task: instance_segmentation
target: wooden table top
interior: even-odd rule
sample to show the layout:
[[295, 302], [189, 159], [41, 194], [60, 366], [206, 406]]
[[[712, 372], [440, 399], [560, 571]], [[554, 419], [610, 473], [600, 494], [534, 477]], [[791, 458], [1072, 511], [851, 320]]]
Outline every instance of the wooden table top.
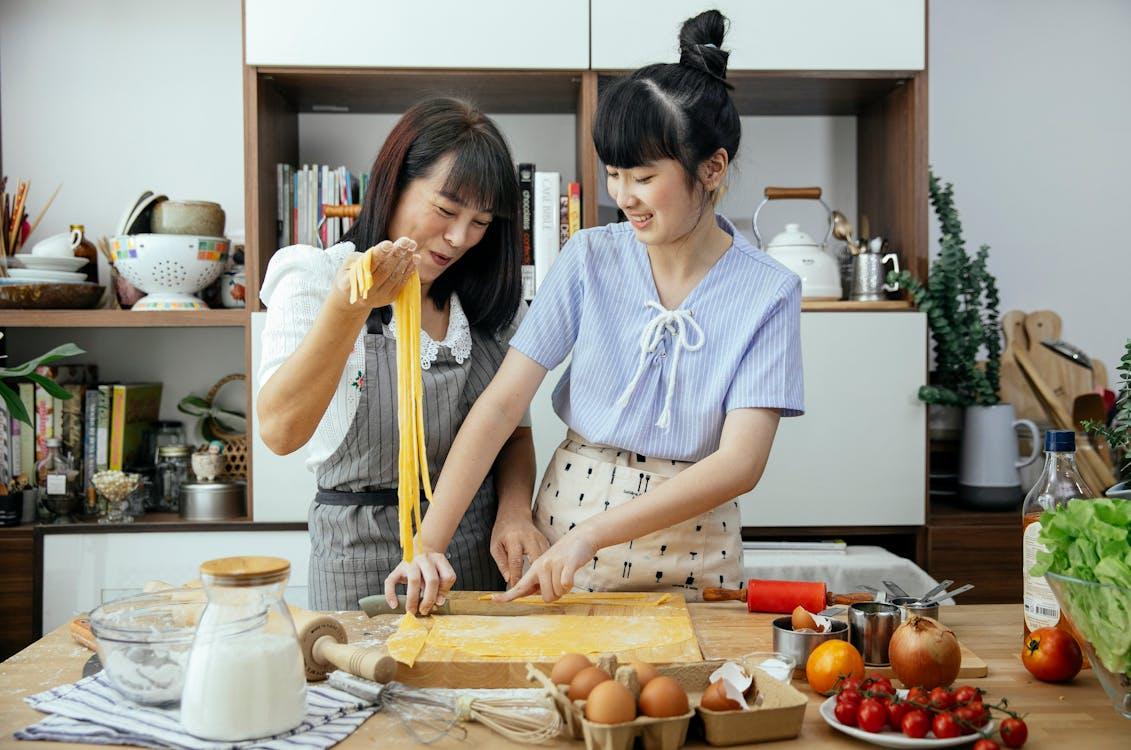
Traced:
[[[1010, 705], [1025, 715], [1029, 730], [1028, 748], [1067, 748], [1095, 750], [1131, 747], [1131, 723], [1116, 713], [1093, 673], [1086, 669], [1069, 685], [1051, 685], [1035, 681], [1020, 662], [1021, 609], [1019, 605], [975, 605], [944, 608], [941, 619], [956, 631], [960, 639], [989, 665], [989, 676], [969, 682], [987, 691], [990, 702], [1007, 696]], [[0, 747], [16, 747], [12, 732], [38, 720], [42, 716], [23, 703], [24, 696], [79, 679], [90, 652], [74, 643], [63, 626], [0, 665]], [[770, 615], [750, 615], [740, 603], [689, 604], [697, 635], [706, 658], [731, 658], [755, 651], [770, 650]], [[868, 746], [827, 726], [817, 711], [823, 698], [811, 692], [803, 679], [794, 681], [794, 686], [811, 697], [801, 735], [794, 740], [758, 745], [767, 748], [791, 745], [807, 749], [864, 747]], [[378, 713], [338, 747], [344, 748], [417, 747], [394, 717]], [[477, 723], [471, 723], [465, 740], [448, 739], [429, 746], [438, 748], [525, 747], [508, 742]], [[560, 740], [551, 747], [582, 747], [582, 743]], [[23, 750], [33, 746], [19, 742]]]

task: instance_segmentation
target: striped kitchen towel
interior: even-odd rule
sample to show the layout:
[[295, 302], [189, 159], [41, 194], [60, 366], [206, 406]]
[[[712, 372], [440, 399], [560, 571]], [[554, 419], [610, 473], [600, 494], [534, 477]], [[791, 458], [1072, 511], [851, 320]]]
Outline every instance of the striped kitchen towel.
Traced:
[[307, 719], [292, 731], [274, 737], [235, 743], [204, 740], [187, 733], [179, 722], [179, 711], [175, 708], [165, 709], [139, 705], [125, 698], [110, 683], [103, 671], [74, 683], [62, 686], [25, 698], [26, 702], [37, 710], [50, 715], [39, 722], [15, 733], [17, 739], [103, 744], [122, 744], [156, 748], [182, 748], [186, 750], [218, 750], [222, 748], [268, 748], [275, 750], [303, 748], [329, 748], [347, 737], [379, 709], [369, 701], [324, 685], [307, 685]]

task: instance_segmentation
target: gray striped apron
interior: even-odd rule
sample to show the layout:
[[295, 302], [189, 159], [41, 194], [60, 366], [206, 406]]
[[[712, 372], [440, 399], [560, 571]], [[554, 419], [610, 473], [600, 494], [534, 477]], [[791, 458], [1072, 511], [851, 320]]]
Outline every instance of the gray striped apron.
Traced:
[[[312, 547], [309, 574], [309, 604], [315, 610], [357, 610], [359, 598], [383, 592], [384, 580], [401, 560], [397, 500], [399, 431], [397, 421], [396, 339], [384, 335], [383, 312], [376, 309], [368, 318], [365, 336], [365, 372], [357, 385], [361, 397], [349, 432], [334, 453], [315, 471], [319, 492], [307, 515]], [[447, 347], [440, 347], [438, 359], [422, 372], [424, 422], [427, 459], [432, 482], [436, 482], [454, 438], [475, 399], [482, 393], [500, 365], [508, 347], [490, 335], [482, 335], [472, 327], [472, 353], [461, 365]], [[458, 578], [455, 587], [470, 590], [500, 590], [505, 586], [488, 548], [498, 505], [493, 478], [490, 474], [475, 495], [446, 552]], [[428, 503], [422, 499], [422, 513], [427, 514]]]

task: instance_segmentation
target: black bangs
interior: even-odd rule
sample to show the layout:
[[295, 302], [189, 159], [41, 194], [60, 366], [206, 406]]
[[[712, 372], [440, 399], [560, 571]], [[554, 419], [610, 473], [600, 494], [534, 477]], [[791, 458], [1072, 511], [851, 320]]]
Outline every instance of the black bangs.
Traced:
[[604, 164], [612, 167], [633, 168], [664, 159], [673, 159], [685, 165], [688, 161], [684, 139], [686, 125], [680, 107], [652, 81], [641, 75], [647, 68], [632, 76], [614, 81], [602, 95], [593, 126], [593, 137], [598, 156]]
[[504, 156], [507, 152], [505, 144], [491, 143], [492, 137], [487, 132], [468, 132], [451, 150], [453, 157], [451, 167], [440, 192], [475, 210], [489, 212], [498, 218], [515, 219], [519, 200], [517, 174], [514, 165]]

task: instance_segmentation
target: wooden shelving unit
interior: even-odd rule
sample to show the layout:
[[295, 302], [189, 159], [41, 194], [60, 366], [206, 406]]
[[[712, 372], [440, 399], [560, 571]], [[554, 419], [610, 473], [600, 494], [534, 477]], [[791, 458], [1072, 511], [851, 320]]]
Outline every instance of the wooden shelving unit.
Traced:
[[[245, 67], [245, 174], [249, 301], [257, 301], [259, 286], [275, 245], [276, 200], [275, 165], [280, 162], [299, 163], [298, 114], [316, 111], [396, 114], [427, 95], [450, 94], [470, 96], [488, 113], [573, 114], [577, 117], [577, 178], [583, 189], [582, 225], [587, 227], [597, 225], [598, 162], [590, 134], [600, 88], [626, 71], [426, 70], [362, 68]], [[859, 213], [868, 216], [872, 229], [902, 249], [904, 265], [920, 277], [927, 269], [927, 71], [734, 71], [728, 74], [736, 104], [742, 116], [808, 115], [857, 117], [857, 185]], [[868, 311], [908, 309], [906, 302], [896, 301], [865, 307], [857, 303], [833, 303], [805, 309]]]
[[246, 327], [249, 314], [244, 310], [171, 311], [95, 310], [0, 310], [0, 327], [21, 328], [76, 328], [201, 327]]

